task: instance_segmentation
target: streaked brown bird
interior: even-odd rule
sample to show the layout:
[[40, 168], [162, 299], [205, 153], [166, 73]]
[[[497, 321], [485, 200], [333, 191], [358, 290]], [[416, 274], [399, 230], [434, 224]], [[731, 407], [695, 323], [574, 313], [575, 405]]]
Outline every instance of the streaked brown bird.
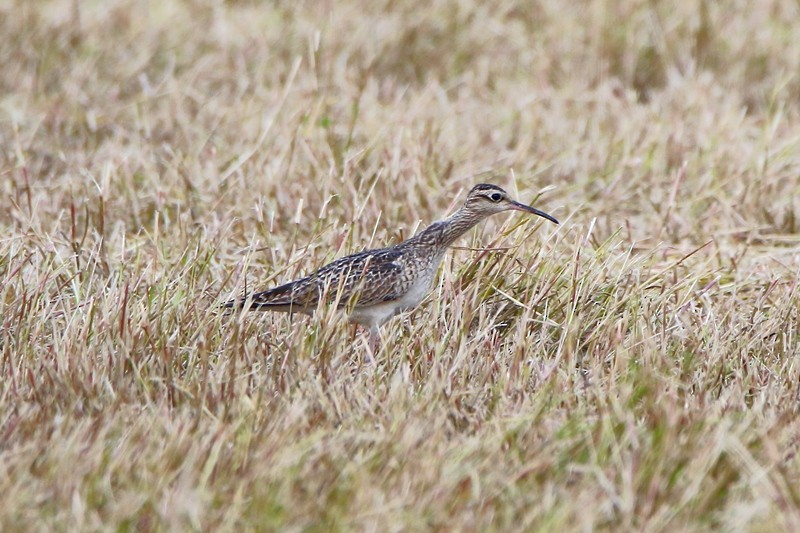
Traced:
[[349, 313], [350, 320], [369, 329], [371, 351], [375, 351], [380, 340], [379, 327], [398, 313], [417, 307], [430, 289], [444, 255], [455, 240], [485, 218], [504, 211], [515, 210], [535, 214], [558, 224], [554, 217], [533, 207], [514, 201], [505, 190], [493, 184], [477, 184], [469, 193], [463, 206], [450, 217], [432, 224], [411, 238], [391, 247], [364, 251], [338, 259], [307, 276], [265, 291], [252, 294], [243, 299], [228, 301], [224, 307], [312, 314], [322, 302], [336, 305]]

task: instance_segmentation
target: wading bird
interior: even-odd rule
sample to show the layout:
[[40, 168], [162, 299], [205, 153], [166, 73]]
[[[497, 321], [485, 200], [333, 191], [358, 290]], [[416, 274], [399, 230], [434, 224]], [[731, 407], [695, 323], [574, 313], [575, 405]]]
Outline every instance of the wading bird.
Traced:
[[307, 276], [268, 290], [252, 294], [243, 299], [228, 301], [224, 307], [312, 314], [321, 302], [333, 304], [348, 311], [350, 321], [369, 328], [370, 348], [374, 354], [380, 340], [379, 327], [398, 313], [416, 307], [430, 290], [439, 265], [445, 253], [455, 240], [485, 218], [504, 211], [515, 210], [535, 214], [558, 224], [554, 217], [542, 211], [515, 201], [500, 187], [490, 184], [479, 184], [471, 189], [462, 207], [448, 218], [434, 223], [408, 240], [387, 248], [362, 251], [336, 260]]

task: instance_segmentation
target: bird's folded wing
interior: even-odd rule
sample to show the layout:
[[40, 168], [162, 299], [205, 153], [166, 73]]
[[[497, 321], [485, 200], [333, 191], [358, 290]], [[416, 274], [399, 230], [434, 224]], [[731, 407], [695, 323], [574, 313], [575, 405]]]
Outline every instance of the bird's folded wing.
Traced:
[[397, 261], [398, 254], [390, 250], [379, 250], [352, 255], [333, 262], [311, 276], [316, 278], [320, 291], [326, 294], [329, 302], [338, 300], [340, 306], [354, 305], [356, 307], [368, 306], [396, 298], [403, 292], [403, 265]]
[[336, 302], [340, 306], [353, 305], [357, 307], [368, 306], [397, 298], [407, 289], [403, 286], [403, 265], [397, 260], [399, 255], [392, 250], [375, 250], [358, 253], [338, 259], [305, 277], [268, 290], [253, 294], [250, 298], [252, 308], [272, 308], [289, 306], [308, 309], [316, 307], [323, 296], [328, 303]]

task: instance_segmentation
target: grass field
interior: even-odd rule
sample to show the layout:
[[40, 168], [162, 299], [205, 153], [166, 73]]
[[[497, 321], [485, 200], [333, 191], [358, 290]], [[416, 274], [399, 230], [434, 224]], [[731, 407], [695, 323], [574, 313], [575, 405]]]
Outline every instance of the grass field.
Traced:
[[[796, 2], [490, 1], [61, 1], [0, 0], [0, 528], [4, 531], [500, 530], [800, 531], [800, 126], [800, 7]], [[457, 207], [474, 183], [491, 181], [562, 220], [560, 227], [518, 214], [500, 214], [466, 235], [445, 261], [431, 295], [417, 310], [388, 322], [375, 366], [364, 363], [365, 340], [338, 314], [325, 309], [313, 318], [272, 314], [220, 315], [220, 302], [294, 278], [347, 253], [398, 242]]]

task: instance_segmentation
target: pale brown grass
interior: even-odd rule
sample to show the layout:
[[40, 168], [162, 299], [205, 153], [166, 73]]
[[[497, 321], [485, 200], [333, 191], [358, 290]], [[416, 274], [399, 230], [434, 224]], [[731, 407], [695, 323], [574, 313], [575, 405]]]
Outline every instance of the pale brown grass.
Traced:
[[[738, 5], [624, 2], [289, 2], [23, 1], [0, 2], [0, 280], [0, 529], [7, 530], [589, 530], [799, 530], [800, 524], [798, 281], [800, 270], [800, 77], [800, 28], [797, 3], [759, 1]], [[374, 368], [362, 363], [362, 342], [335, 312], [309, 318], [264, 314], [225, 318], [216, 307], [230, 297], [292, 278], [347, 253], [396, 242], [449, 211], [478, 180], [498, 183], [563, 220], [558, 228], [516, 215], [495, 217], [462, 241], [446, 262], [428, 302], [384, 327], [386, 341]]]

